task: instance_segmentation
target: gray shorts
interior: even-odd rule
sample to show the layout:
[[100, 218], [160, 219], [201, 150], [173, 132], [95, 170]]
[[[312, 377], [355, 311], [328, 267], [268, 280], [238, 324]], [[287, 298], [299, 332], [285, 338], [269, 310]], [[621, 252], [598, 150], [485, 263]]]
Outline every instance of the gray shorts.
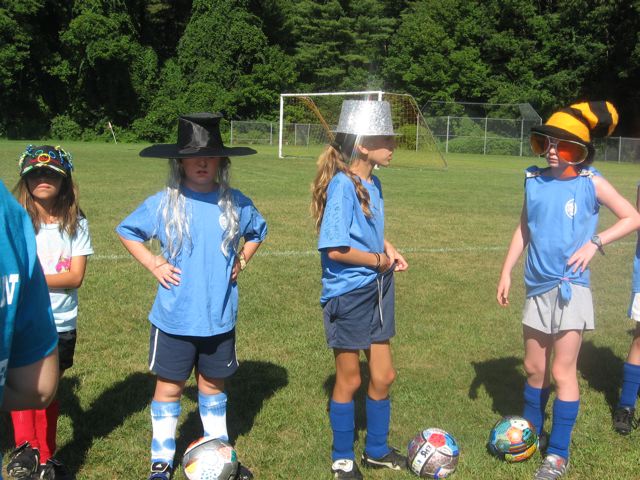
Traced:
[[376, 280], [365, 286], [331, 299], [323, 306], [323, 314], [326, 338], [329, 347], [351, 350], [369, 349], [371, 344], [386, 341], [395, 335], [394, 301], [395, 291], [393, 269], [379, 276]]
[[629, 307], [628, 312], [628, 317], [636, 322], [640, 322], [640, 293], [632, 293]]
[[571, 299], [568, 304], [560, 304], [559, 286], [540, 295], [527, 298], [524, 307], [522, 324], [548, 334], [556, 334], [561, 331], [570, 330], [594, 330], [595, 324], [593, 302], [590, 288], [578, 285], [571, 284], [572, 294]]

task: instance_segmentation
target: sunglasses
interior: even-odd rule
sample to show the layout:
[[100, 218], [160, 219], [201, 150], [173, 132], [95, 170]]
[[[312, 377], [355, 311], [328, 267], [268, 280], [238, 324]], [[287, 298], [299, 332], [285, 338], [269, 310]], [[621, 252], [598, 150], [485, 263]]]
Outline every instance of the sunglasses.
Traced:
[[574, 165], [582, 162], [588, 157], [588, 148], [584, 145], [575, 141], [559, 139], [537, 132], [532, 132], [530, 138], [530, 142], [533, 153], [541, 156], [547, 154], [553, 146], [559, 158], [568, 163]]

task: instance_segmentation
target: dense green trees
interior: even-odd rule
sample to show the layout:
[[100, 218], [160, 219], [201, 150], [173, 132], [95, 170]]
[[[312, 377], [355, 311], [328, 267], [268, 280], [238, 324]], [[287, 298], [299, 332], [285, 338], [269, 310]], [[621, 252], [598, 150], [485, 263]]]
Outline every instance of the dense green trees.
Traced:
[[223, 110], [229, 118], [276, 118], [279, 92], [379, 89], [412, 93], [421, 104], [429, 100], [493, 102], [530, 102], [542, 115], [577, 98], [608, 98], [617, 103], [623, 115], [622, 134], [640, 136], [640, 0], [605, 2], [598, 0], [417, 0], [0, 0], [0, 135], [11, 137], [44, 136], [95, 138], [107, 135], [106, 124], [110, 120], [125, 138], [157, 141], [173, 137], [176, 114], [198, 110]]

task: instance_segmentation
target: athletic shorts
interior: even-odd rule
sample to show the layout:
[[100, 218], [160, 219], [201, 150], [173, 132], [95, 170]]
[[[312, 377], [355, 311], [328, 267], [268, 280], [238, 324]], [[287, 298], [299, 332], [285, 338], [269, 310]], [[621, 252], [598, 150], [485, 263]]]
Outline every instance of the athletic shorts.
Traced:
[[388, 340], [395, 335], [394, 301], [395, 291], [393, 269], [375, 278], [376, 280], [365, 286], [328, 300], [323, 307], [324, 324], [327, 343], [330, 348], [335, 348], [353, 350], [368, 349], [372, 343], [378, 343]]
[[640, 293], [632, 293], [629, 307], [628, 312], [628, 317], [636, 322], [640, 322]]
[[168, 380], [179, 381], [186, 381], [195, 367], [199, 373], [208, 378], [215, 379], [223, 379], [232, 375], [238, 367], [235, 344], [235, 329], [223, 334], [206, 337], [172, 335], [164, 332], [152, 325], [150, 336], [149, 369], [158, 376]]
[[59, 368], [61, 372], [72, 367], [74, 358], [77, 334], [76, 329], [70, 331], [60, 332], [58, 334], [58, 348]]
[[595, 326], [593, 303], [591, 290], [587, 287], [571, 284], [572, 294], [571, 299], [567, 305], [560, 302], [560, 288], [557, 287], [540, 295], [527, 298], [524, 306], [522, 323], [536, 330], [549, 334], [556, 334], [561, 331], [572, 330], [593, 330]]

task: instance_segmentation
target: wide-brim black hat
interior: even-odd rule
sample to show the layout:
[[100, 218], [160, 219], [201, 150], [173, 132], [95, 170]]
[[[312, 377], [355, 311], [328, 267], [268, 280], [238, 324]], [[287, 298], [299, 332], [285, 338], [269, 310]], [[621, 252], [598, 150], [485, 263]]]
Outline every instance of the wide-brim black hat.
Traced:
[[142, 157], [165, 158], [218, 157], [246, 156], [256, 154], [256, 150], [246, 147], [227, 147], [223, 145], [219, 127], [220, 121], [223, 117], [221, 113], [193, 113], [178, 117], [178, 139], [176, 144], [156, 144], [142, 150], [139, 154]]

